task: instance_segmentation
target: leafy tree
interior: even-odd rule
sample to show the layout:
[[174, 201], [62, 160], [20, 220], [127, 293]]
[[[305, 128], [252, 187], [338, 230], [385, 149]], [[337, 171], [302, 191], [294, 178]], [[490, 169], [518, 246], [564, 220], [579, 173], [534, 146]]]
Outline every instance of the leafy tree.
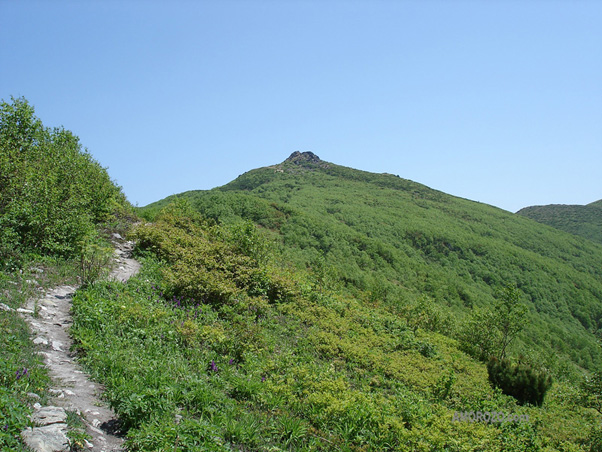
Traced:
[[526, 306], [520, 303], [520, 295], [517, 288], [511, 285], [506, 285], [501, 291], [497, 302], [494, 307], [494, 315], [497, 328], [500, 334], [498, 358], [502, 360], [506, 358], [507, 348], [517, 335], [524, 327], [524, 322], [526, 319], [527, 310]]
[[511, 285], [506, 285], [498, 293], [498, 297], [492, 307], [484, 309], [475, 309], [464, 326], [460, 339], [464, 350], [473, 356], [485, 361], [494, 356], [499, 360], [504, 360], [507, 356], [508, 347], [513, 342], [524, 327], [528, 308], [520, 302], [520, 294], [517, 288]]
[[0, 263], [4, 268], [16, 265], [23, 253], [47, 254], [72, 256], [82, 249], [80, 244], [95, 234], [95, 226], [106, 221], [118, 210], [130, 207], [120, 189], [110, 178], [106, 170], [99, 165], [81, 145], [77, 136], [63, 128], [47, 129], [35, 115], [34, 108], [23, 98], [12, 99], [12, 103], [0, 102]]
[[592, 408], [602, 414], [602, 372], [594, 372], [590, 377], [585, 379], [582, 385], [581, 398], [582, 404], [588, 408]]
[[492, 356], [496, 354], [496, 348], [499, 341], [500, 333], [499, 333], [497, 320], [494, 313], [491, 309], [486, 309], [476, 308], [465, 323], [460, 333], [460, 342], [463, 350], [472, 356], [482, 361], [486, 361]]

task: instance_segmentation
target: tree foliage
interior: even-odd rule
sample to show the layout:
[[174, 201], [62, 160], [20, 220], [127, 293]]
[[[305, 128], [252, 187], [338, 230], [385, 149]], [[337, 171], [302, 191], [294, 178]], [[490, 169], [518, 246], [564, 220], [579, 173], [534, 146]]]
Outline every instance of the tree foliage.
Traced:
[[43, 125], [40, 119], [35, 116], [34, 108], [23, 98], [14, 99], [10, 102], [0, 102], [0, 263], [4, 269], [17, 263], [22, 253], [51, 254], [66, 256], [76, 253], [81, 242], [94, 232], [95, 224], [106, 221], [115, 210], [127, 208], [128, 204], [120, 189], [110, 178], [107, 172], [81, 145], [77, 136], [62, 127], [51, 129]]
[[541, 406], [544, 400], [545, 395], [552, 384], [552, 380], [547, 372], [535, 369], [529, 365], [521, 362], [514, 364], [509, 359], [503, 359], [499, 360], [492, 357], [487, 366], [489, 378], [492, 384], [501, 389], [505, 394], [513, 396], [519, 403], [523, 404], [528, 403], [537, 406]]
[[478, 308], [473, 311], [464, 325], [460, 333], [460, 338], [463, 349], [474, 357], [486, 362], [492, 357], [503, 360], [507, 357], [508, 347], [525, 327], [525, 321], [527, 317], [527, 307], [520, 302], [520, 293], [517, 288], [511, 285], [505, 285], [498, 293], [498, 297], [491, 306], [484, 308]]

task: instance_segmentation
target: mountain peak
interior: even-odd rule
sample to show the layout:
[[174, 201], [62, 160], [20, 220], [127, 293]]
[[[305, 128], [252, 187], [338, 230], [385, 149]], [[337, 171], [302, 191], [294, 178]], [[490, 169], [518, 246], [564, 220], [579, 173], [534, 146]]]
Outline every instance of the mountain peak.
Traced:
[[318, 156], [312, 152], [308, 151], [305, 152], [295, 151], [284, 161], [291, 162], [299, 165], [308, 162], [314, 163], [318, 163], [322, 162]]

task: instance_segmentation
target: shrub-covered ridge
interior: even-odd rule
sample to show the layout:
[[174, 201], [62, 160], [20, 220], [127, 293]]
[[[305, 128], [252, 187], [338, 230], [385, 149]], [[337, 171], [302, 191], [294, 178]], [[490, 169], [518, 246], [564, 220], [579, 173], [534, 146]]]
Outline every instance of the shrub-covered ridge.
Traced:
[[[354, 451], [408, 450], [580, 450], [588, 444], [588, 428], [596, 424], [597, 414], [576, 404], [568, 383], [559, 381], [550, 389], [541, 408], [519, 404], [490, 385], [486, 365], [461, 352], [457, 341], [425, 327], [438, 324], [435, 311], [426, 301], [415, 311], [396, 312], [369, 292], [352, 297], [328, 281], [327, 272], [290, 270], [267, 252], [261, 232], [244, 224], [218, 225], [202, 220], [182, 205], [171, 207], [157, 218], [155, 224], [142, 226], [134, 233], [145, 259], [142, 273], [125, 284], [115, 282], [94, 284], [79, 292], [75, 300], [73, 333], [82, 359], [107, 386], [107, 396], [128, 429], [129, 448], [142, 451], [177, 450], [346, 450]], [[529, 422], [484, 423], [454, 421], [454, 413], [463, 412], [503, 412]], [[187, 267], [202, 262], [214, 266], [214, 279], [189, 277]], [[194, 257], [184, 255], [184, 250], [194, 251]], [[272, 286], [279, 289], [270, 296]]]

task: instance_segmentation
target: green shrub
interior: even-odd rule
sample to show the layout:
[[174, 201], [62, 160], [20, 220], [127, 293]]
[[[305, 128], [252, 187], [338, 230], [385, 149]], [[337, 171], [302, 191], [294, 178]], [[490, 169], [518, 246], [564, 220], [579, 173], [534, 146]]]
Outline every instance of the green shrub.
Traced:
[[31, 422], [28, 417], [31, 411], [18, 399], [13, 391], [0, 386], [0, 450], [4, 451], [13, 450], [25, 450], [21, 444], [19, 435], [22, 430], [31, 425]]
[[108, 273], [113, 255], [113, 248], [104, 244], [99, 239], [89, 238], [80, 244], [79, 255], [79, 274], [82, 285], [87, 285], [96, 281]]
[[113, 183], [105, 169], [101, 167], [81, 145], [77, 136], [62, 128], [51, 129], [43, 126], [42, 122], [34, 115], [34, 109], [24, 98], [12, 99], [12, 103], [0, 102], [0, 270], [18, 263], [20, 253], [30, 252], [41, 255], [73, 256], [76, 252], [80, 241], [95, 230], [95, 225], [108, 220], [118, 206], [129, 206], [120, 188]]
[[541, 406], [543, 402], [547, 390], [551, 387], [552, 381], [551, 377], [544, 371], [537, 370], [526, 364], [522, 363], [513, 364], [507, 359], [499, 360], [495, 358], [491, 358], [487, 366], [489, 378], [491, 383], [502, 390], [505, 394], [513, 396], [520, 404], [524, 404], [528, 403], [537, 406]]
[[226, 304], [245, 293], [254, 296], [264, 296], [272, 301], [287, 300], [295, 291], [292, 281], [274, 267], [266, 265], [267, 247], [265, 241], [250, 223], [238, 224], [233, 227], [215, 225], [202, 219], [192, 211], [186, 203], [177, 201], [161, 212], [157, 217], [155, 224], [140, 225], [132, 233], [139, 249], [150, 251], [170, 264], [163, 270], [167, 294], [182, 300], [196, 300], [217, 305]]

